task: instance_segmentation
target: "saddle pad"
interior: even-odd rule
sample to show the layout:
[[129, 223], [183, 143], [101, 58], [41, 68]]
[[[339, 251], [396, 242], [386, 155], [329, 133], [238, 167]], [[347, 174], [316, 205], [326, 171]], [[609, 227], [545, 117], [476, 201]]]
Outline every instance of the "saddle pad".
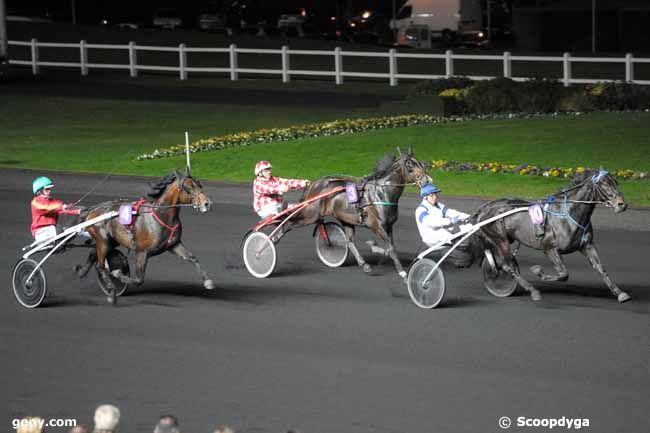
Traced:
[[544, 220], [544, 215], [541, 206], [538, 204], [534, 204], [536, 205], [533, 205], [528, 208], [528, 212], [532, 222], [535, 225], [539, 225], [543, 224]]
[[129, 225], [132, 223], [133, 217], [133, 208], [131, 204], [122, 204], [119, 209], [119, 220], [120, 224], [125, 225]]
[[356, 184], [352, 183], [346, 183], [345, 185], [346, 195], [348, 202], [348, 203], [353, 204], [358, 202], [358, 195], [357, 188]]

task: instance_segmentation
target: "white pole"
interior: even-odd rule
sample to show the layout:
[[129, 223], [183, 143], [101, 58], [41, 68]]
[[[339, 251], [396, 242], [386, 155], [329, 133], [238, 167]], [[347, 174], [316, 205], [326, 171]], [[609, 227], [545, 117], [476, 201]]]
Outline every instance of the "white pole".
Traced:
[[189, 171], [190, 168], [191, 170], [190, 161], [190, 155], [189, 140], [189, 136], [188, 131], [185, 131], [186, 154], [186, 165]]
[[397, 73], [397, 63], [396, 50], [392, 47], [389, 51], [389, 68], [390, 82], [390, 86], [398, 86]]

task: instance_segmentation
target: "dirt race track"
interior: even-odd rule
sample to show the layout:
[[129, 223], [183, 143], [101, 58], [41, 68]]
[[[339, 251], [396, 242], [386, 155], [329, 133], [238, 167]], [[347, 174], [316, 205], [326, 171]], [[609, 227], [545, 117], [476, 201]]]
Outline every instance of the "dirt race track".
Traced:
[[[86, 254], [76, 251], [54, 257], [46, 267], [49, 285], [55, 292], [43, 308], [27, 310], [14, 301], [9, 278], [20, 248], [28, 242], [30, 185], [34, 172], [2, 169], [0, 272], [6, 278], [0, 306], [5, 403], [0, 406], [1, 431], [9, 431], [10, 419], [35, 413], [45, 418], [77, 418], [79, 422], [90, 422], [95, 405], [110, 402], [122, 409], [122, 432], [150, 432], [159, 415], [171, 412], [180, 419], [183, 432], [211, 432], [217, 424], [229, 424], [239, 432], [434, 432], [497, 432], [499, 418], [509, 416], [514, 424], [508, 431], [545, 431], [549, 428], [516, 427], [517, 417], [589, 419], [585, 432], [644, 432], [648, 426], [650, 374], [650, 311], [648, 210], [631, 210], [618, 216], [605, 209], [598, 209], [594, 221], [600, 254], [610, 274], [633, 299], [620, 306], [580, 255], [566, 257], [571, 279], [564, 283], [537, 283], [545, 299], [535, 304], [522, 294], [503, 300], [491, 296], [483, 289], [480, 269], [458, 270], [445, 267], [448, 291], [442, 307], [429, 311], [417, 309], [388, 262], [378, 264], [370, 277], [352, 265], [339, 269], [326, 269], [316, 258], [310, 228], [291, 232], [279, 243], [279, 269], [274, 277], [262, 281], [249, 276], [240, 257], [240, 238], [254, 222], [248, 185], [208, 184], [206, 188], [217, 209], [206, 216], [183, 210], [184, 241], [213, 274], [217, 289], [206, 292], [191, 266], [169, 255], [151, 259], [144, 286], [130, 289], [115, 308], [106, 304], [91, 273], [86, 280], [77, 280], [69, 269]], [[401, 218], [396, 227], [397, 248], [407, 264], [419, 244], [412, 214], [419, 200], [407, 195], [400, 204]], [[119, 196], [136, 197], [144, 191], [145, 179], [112, 178], [84, 203], [88, 204]], [[76, 200], [102, 177], [56, 174], [57, 194], [66, 200]], [[550, 266], [539, 253], [521, 252], [522, 270], [537, 262]], [[447, 204], [467, 211], [477, 208], [478, 200], [448, 199]], [[379, 261], [359, 242], [372, 263]], [[361, 241], [368, 238], [368, 231], [361, 231]]]

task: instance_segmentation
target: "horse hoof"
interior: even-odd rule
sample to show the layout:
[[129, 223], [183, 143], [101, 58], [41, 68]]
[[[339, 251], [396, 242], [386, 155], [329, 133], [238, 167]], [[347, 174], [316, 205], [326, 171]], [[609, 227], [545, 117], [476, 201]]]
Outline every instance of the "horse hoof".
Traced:
[[543, 272], [543, 270], [541, 266], [539, 265], [534, 265], [529, 268], [532, 273], [536, 275], [541, 276]]
[[632, 298], [625, 292], [620, 292], [617, 297], [619, 303], [623, 303], [630, 300]]
[[530, 296], [533, 301], [540, 301], [542, 298], [541, 293], [538, 291], [533, 291]]
[[367, 273], [371, 273], [373, 269], [372, 268], [369, 264], [365, 263], [362, 267], [364, 272]]
[[81, 265], [76, 265], [72, 267], [72, 271], [74, 272], [77, 277], [81, 278], [85, 277], [86, 273], [84, 272], [83, 271], [83, 266]]
[[108, 304], [115, 306], [117, 302], [117, 297], [113, 295], [111, 295], [107, 297], [107, 300]]
[[211, 280], [205, 280], [204, 283], [204, 288], [208, 290], [213, 290], [215, 287], [215, 285], [213, 281]]

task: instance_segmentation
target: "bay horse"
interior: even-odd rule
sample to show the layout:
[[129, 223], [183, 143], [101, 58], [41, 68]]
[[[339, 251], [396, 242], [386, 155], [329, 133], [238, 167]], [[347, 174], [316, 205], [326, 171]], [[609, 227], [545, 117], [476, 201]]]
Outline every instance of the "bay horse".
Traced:
[[[569, 275], [561, 256], [579, 251], [587, 258], [594, 270], [598, 272], [610, 290], [620, 303], [630, 300], [630, 296], [615, 284], [604, 269], [595, 246], [593, 228], [591, 218], [596, 205], [603, 204], [617, 213], [626, 211], [627, 205], [615, 179], [606, 170], [589, 171], [575, 175], [571, 186], [549, 197], [544, 206], [543, 214], [546, 220], [541, 233], [536, 233], [531, 217], [527, 212], [516, 213], [482, 227], [477, 234], [479, 239], [469, 240], [473, 248], [488, 249], [492, 252], [497, 266], [511, 275], [517, 283], [528, 291], [533, 300], [541, 300], [541, 294], [534, 286], [521, 276], [511, 246], [516, 241], [531, 248], [542, 251], [552, 263], [557, 273], [553, 275], [547, 274], [540, 265], [531, 266], [531, 271], [544, 281], [566, 281]], [[529, 206], [535, 203], [519, 199], [501, 199], [484, 204], [470, 219], [472, 223], [477, 223], [517, 207]], [[482, 255], [483, 251], [474, 251], [474, 258]]]
[[372, 174], [362, 179], [345, 176], [327, 176], [319, 179], [310, 184], [303, 194], [302, 201], [349, 183], [355, 183], [359, 192], [359, 202], [354, 204], [349, 202], [345, 191], [320, 199], [307, 206], [292, 218], [290, 226], [299, 226], [317, 223], [326, 217], [331, 217], [339, 221], [343, 227], [346, 235], [348, 246], [360, 267], [368, 274], [373, 269], [364, 259], [355, 246], [354, 235], [356, 226], [363, 226], [372, 230], [375, 236], [387, 244], [386, 250], [373, 246], [373, 251], [378, 251], [391, 258], [400, 276], [405, 279], [406, 273], [395, 251], [393, 239], [393, 226], [398, 218], [398, 202], [406, 185], [414, 183], [420, 186], [431, 181], [426, 172], [426, 166], [415, 158], [411, 148], [405, 153], [398, 148], [398, 157], [388, 154], [376, 164]]
[[[131, 227], [121, 224], [118, 217], [87, 227], [87, 231], [95, 241], [96, 246], [95, 251], [91, 252], [85, 265], [76, 267], [77, 274], [81, 277], [85, 275], [93, 264], [109, 292], [108, 302], [112, 304], [116, 303], [115, 288], [111, 277], [128, 284], [140, 285], [144, 282], [147, 263], [149, 258], [168, 251], [194, 265], [203, 279], [204, 287], [210, 290], [214, 288], [214, 284], [200, 263], [181, 241], [182, 225], [179, 216], [181, 206], [190, 206], [202, 213], [209, 212], [213, 203], [203, 191], [201, 183], [193, 178], [186, 167], [185, 174], [175, 171], [151, 187], [151, 191], [147, 194], [149, 198], [136, 203], [139, 208]], [[104, 265], [107, 256], [118, 244], [135, 252], [135, 277], [124, 275], [121, 270], [108, 271]], [[86, 211], [83, 216], [87, 220], [109, 212], [118, 210], [126, 201], [111, 201], [94, 206]]]

